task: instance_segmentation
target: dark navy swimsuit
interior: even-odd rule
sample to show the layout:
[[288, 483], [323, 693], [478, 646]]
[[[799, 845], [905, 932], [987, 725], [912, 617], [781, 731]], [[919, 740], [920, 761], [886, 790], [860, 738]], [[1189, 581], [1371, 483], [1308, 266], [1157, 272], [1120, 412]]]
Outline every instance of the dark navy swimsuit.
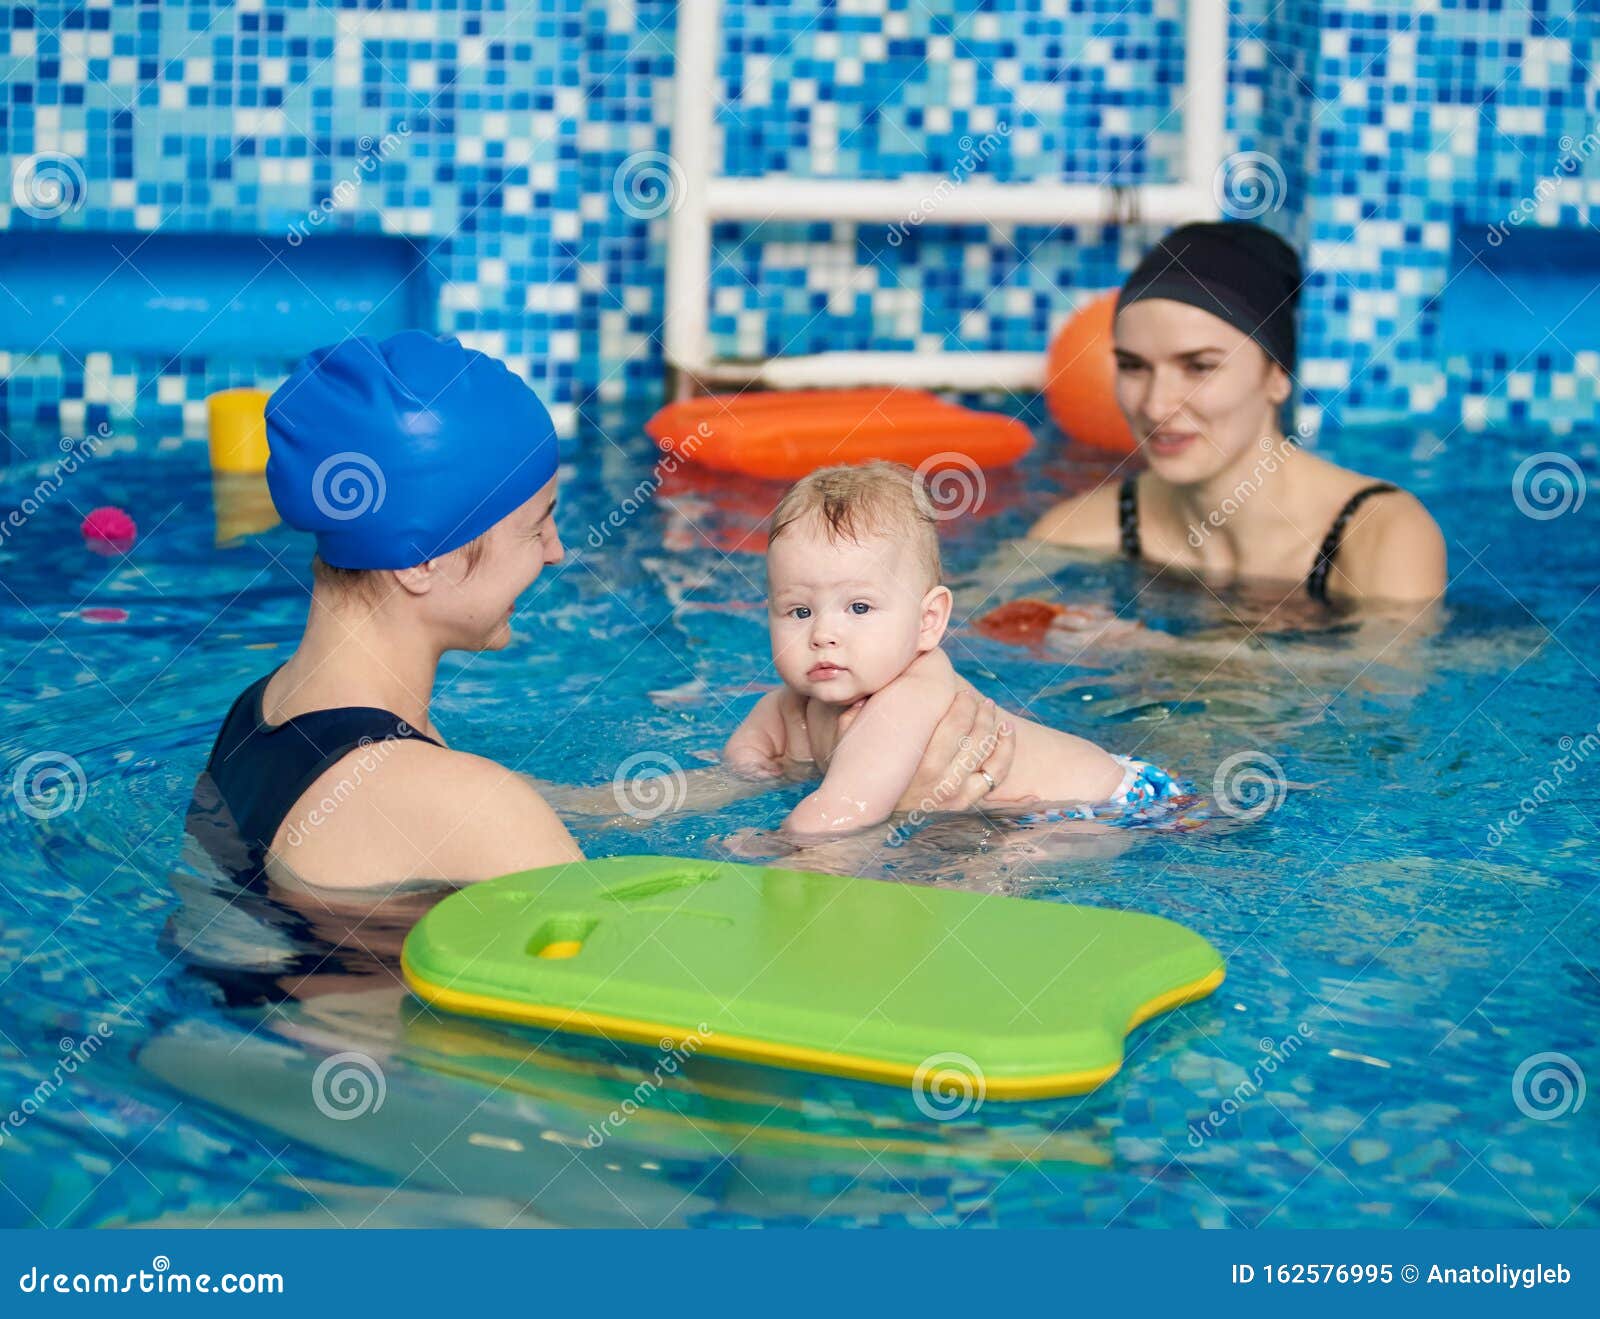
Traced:
[[273, 838], [304, 792], [335, 762], [361, 748], [393, 737], [437, 743], [389, 711], [370, 707], [347, 707], [305, 712], [276, 725], [265, 723], [261, 701], [275, 670], [246, 688], [228, 712], [190, 802], [185, 830], [210, 864], [179, 864], [173, 878], [186, 909], [170, 917], [164, 945], [222, 988], [229, 1005], [284, 1001], [298, 977], [333, 974], [370, 975], [384, 967], [362, 947], [327, 942], [298, 909], [277, 899], [269, 890], [265, 863]]
[[436, 740], [416, 730], [392, 712], [374, 707], [353, 706], [305, 712], [274, 726], [265, 722], [262, 710], [264, 693], [276, 669], [247, 688], [228, 711], [205, 768], [246, 849], [263, 854], [297, 801], [330, 766], [355, 750], [390, 739], [418, 740], [439, 746]]

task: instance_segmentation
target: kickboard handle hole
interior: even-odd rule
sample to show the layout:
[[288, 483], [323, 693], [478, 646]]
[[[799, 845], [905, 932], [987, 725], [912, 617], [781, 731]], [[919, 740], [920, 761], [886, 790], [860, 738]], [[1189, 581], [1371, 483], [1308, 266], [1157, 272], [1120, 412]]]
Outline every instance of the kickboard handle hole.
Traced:
[[565, 960], [575, 957], [580, 953], [585, 942], [599, 922], [596, 918], [578, 915], [564, 915], [550, 918], [541, 923], [530, 939], [526, 950], [529, 955], [546, 960]]

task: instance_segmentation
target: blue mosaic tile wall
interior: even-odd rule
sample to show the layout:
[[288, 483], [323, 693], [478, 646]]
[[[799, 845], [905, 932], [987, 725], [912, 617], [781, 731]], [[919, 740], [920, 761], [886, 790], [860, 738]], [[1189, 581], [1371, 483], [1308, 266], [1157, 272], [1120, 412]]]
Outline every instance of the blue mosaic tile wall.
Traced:
[[[1340, 415], [1440, 413], [1441, 422], [1473, 428], [1535, 425], [1562, 431], [1600, 417], [1600, 332], [1585, 340], [1581, 305], [1593, 286], [1575, 269], [1552, 333], [1539, 352], [1482, 351], [1451, 358], [1443, 350], [1446, 317], [1497, 318], [1495, 308], [1451, 301], [1490, 228], [1526, 214], [1528, 226], [1575, 232], [1600, 245], [1600, 11], [1585, 0], [1479, 0], [1475, 3], [1341, 3], [1323, 2], [1314, 78], [1316, 171], [1308, 206], [1311, 217], [1307, 254], [1317, 275], [1307, 328], [1309, 367], [1302, 380], [1310, 397]], [[1495, 279], [1494, 294], [1513, 315], [1527, 302], [1527, 287]]]
[[[134, 268], [142, 240], [213, 231], [317, 240], [330, 233], [408, 235], [437, 294], [436, 327], [505, 358], [569, 412], [579, 391], [578, 262], [584, 212], [578, 163], [579, 126], [597, 107], [586, 100], [581, 55], [590, 14], [578, 0], [394, 5], [126, 0], [0, 8], [0, 54], [4, 92], [0, 139], [12, 182], [0, 210], [6, 228], [121, 233]], [[137, 414], [196, 433], [203, 429], [203, 399], [213, 388], [281, 379], [294, 354], [231, 361], [167, 351], [160, 355], [49, 352], [0, 355], [0, 400], [9, 426], [91, 428], [106, 415]], [[262, 260], [260, 271], [293, 282], [293, 259], [281, 273]], [[301, 297], [323, 300], [329, 290], [304, 287]]]
[[[92, 0], [0, 8], [0, 144], [12, 185], [0, 199], [0, 226], [119, 234], [133, 240], [194, 233], [403, 235], [436, 291], [436, 328], [503, 356], [540, 388], [564, 425], [590, 404], [661, 396], [666, 207], [637, 199], [668, 196], [675, 5], [666, 0], [343, 0], [339, 2]], [[1527, 351], [1453, 342], [1450, 330], [1482, 268], [1468, 249], [1523, 208], [1514, 223], [1594, 236], [1600, 196], [1600, 13], [1582, 0], [1235, 0], [1230, 11], [1227, 148], [1265, 162], [1272, 203], [1260, 217], [1299, 244], [1313, 271], [1304, 307], [1303, 415], [1343, 424], [1428, 416], [1440, 425], [1570, 427], [1596, 418], [1599, 365], [1586, 314], [1575, 315]], [[1171, 181], [1181, 149], [1184, 9], [1179, 0], [771, 0], [725, 0], [717, 127], [727, 172], [881, 177], [909, 170], [1026, 178]], [[886, 226], [799, 224], [718, 227], [710, 308], [720, 352], [804, 352], [843, 347], [1037, 350], [1075, 304], [1118, 281], [1156, 233], [1130, 224], [1039, 230], [939, 226], [936, 218], [894, 236]], [[288, 357], [51, 349], [25, 356], [0, 351], [0, 416], [11, 433], [24, 426], [78, 430], [131, 412], [198, 435], [210, 389], [280, 378]]]

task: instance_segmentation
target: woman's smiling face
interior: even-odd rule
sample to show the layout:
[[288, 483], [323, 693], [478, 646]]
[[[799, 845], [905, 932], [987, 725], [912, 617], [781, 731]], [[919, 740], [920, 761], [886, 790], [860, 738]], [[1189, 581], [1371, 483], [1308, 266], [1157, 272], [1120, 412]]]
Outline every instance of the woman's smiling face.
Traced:
[[448, 588], [435, 603], [439, 622], [448, 630], [450, 648], [475, 651], [503, 649], [511, 641], [510, 620], [518, 599], [546, 567], [563, 561], [564, 551], [555, 521], [557, 479], [553, 478], [531, 498], [493, 526], [483, 537], [482, 551], [477, 564], [469, 569], [462, 550], [453, 551], [446, 566]]
[[1290, 389], [1288, 376], [1250, 337], [1205, 310], [1168, 299], [1150, 298], [1137, 301], [1119, 311], [1115, 322], [1116, 398], [1153, 472], [1176, 485], [1204, 483], [1278, 431], [1278, 412]]

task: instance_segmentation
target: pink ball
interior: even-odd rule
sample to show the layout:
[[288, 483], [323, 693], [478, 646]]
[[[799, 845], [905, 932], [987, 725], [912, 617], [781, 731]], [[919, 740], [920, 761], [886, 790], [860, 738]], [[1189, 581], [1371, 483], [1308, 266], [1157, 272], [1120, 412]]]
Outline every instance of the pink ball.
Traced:
[[136, 524], [126, 512], [113, 506], [104, 506], [92, 510], [84, 519], [81, 525], [81, 532], [90, 548], [100, 552], [108, 550], [116, 552], [124, 551], [131, 546], [137, 534]]

